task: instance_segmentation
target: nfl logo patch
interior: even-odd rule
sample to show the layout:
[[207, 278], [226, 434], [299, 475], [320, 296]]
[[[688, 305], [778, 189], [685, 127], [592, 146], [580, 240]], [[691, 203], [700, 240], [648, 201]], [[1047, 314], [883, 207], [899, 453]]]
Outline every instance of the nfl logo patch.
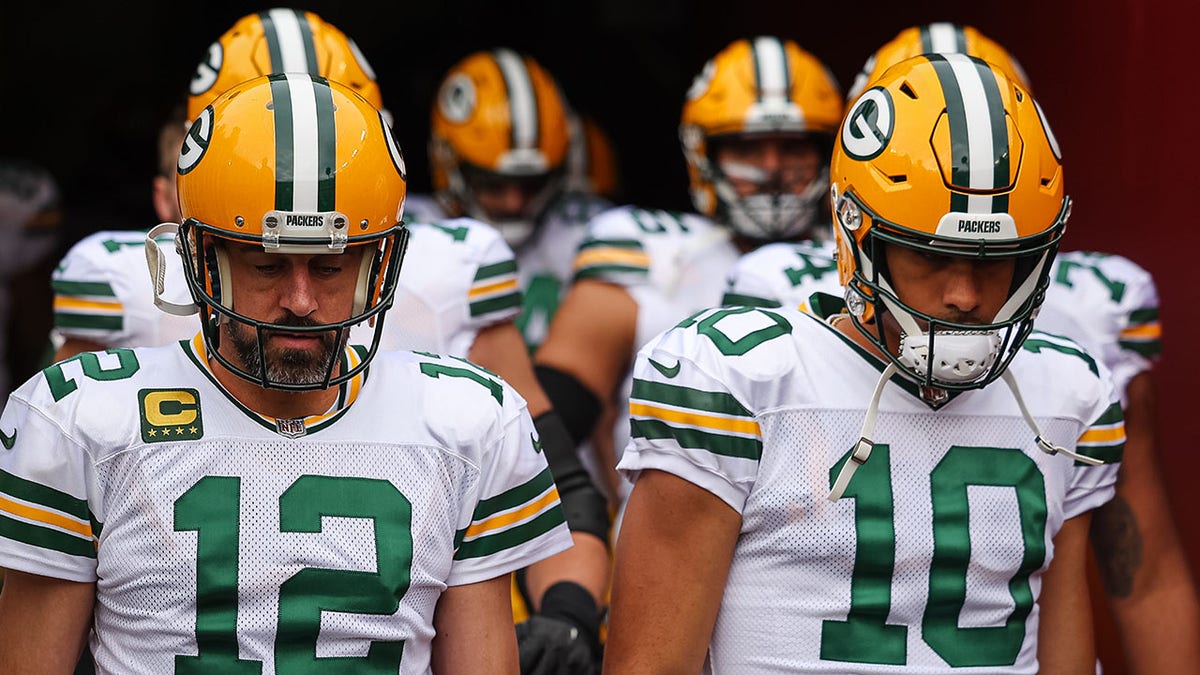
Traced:
[[281, 435], [290, 438], [299, 438], [305, 436], [307, 431], [303, 418], [288, 418], [290, 419], [277, 418], [276, 421], [277, 432]]

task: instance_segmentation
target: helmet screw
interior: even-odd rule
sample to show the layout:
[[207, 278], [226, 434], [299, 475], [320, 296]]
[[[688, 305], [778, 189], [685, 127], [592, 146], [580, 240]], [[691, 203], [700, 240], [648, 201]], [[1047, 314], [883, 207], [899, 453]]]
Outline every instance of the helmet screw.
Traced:
[[364, 219], [360, 221], [360, 229], [365, 230], [367, 229], [369, 225], [369, 221], [366, 219]]
[[245, 223], [245, 219], [241, 216], [236, 216], [235, 219], [235, 224], [238, 228], [243, 227]]
[[346, 222], [345, 218], [337, 217], [334, 221], [334, 226], [337, 230], [346, 227]]
[[273, 228], [277, 227], [278, 223], [277, 217], [272, 215], [264, 218], [264, 224], [269, 228]]

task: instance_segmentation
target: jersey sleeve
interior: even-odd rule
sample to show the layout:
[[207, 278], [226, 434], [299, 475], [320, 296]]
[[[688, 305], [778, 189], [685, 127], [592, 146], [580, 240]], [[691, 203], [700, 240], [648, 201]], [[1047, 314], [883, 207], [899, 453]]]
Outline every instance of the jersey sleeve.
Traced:
[[[463, 506], [464, 517], [456, 534], [456, 552], [447, 585], [462, 585], [494, 578], [522, 568], [569, 548], [571, 540], [555, 484], [524, 401], [510, 386], [501, 383], [499, 389], [504, 420], [502, 431], [481, 458], [481, 475], [474, 501]], [[464, 363], [466, 367], [489, 379], [495, 377]]]
[[1130, 261], [1120, 258], [1123, 267], [1128, 269], [1125, 293], [1120, 304], [1120, 331], [1118, 335], [1118, 349], [1108, 365], [1120, 390], [1137, 374], [1149, 370], [1162, 353], [1162, 329], [1159, 319], [1159, 304], [1156, 286], [1150, 274]]
[[629, 412], [632, 437], [618, 466], [619, 471], [635, 483], [642, 470], [653, 469], [668, 472], [707, 490], [741, 514], [756, 479], [763, 446], [761, 429], [755, 413], [742, 394], [737, 393], [736, 373], [720, 367], [721, 355], [714, 340], [697, 332], [696, 325], [702, 327], [729, 310], [717, 310], [693, 317], [647, 344], [638, 354], [634, 370]]
[[514, 253], [496, 230], [480, 222], [467, 219], [458, 219], [444, 222], [446, 226], [468, 228], [467, 242], [472, 248], [476, 262], [476, 269], [468, 294], [469, 322], [475, 330], [497, 323], [514, 320], [520, 313], [522, 300], [518, 277], [518, 269]]
[[103, 517], [99, 510], [98, 486], [89, 455], [83, 444], [74, 439], [64, 423], [54, 416], [55, 408], [45, 375], [39, 373], [11, 396], [0, 418], [0, 431], [4, 447], [0, 454], [0, 567], [72, 581], [91, 582], [96, 580], [96, 553]]
[[649, 282], [651, 260], [644, 237], [647, 233], [643, 222], [648, 212], [630, 207], [623, 207], [602, 212], [588, 223], [585, 236], [580, 245], [573, 264], [575, 280], [597, 280], [628, 287], [645, 285]]
[[774, 308], [782, 306], [779, 290], [770, 281], [774, 275], [782, 273], [770, 265], [772, 258], [763, 253], [768, 246], [742, 256], [727, 277], [727, 283], [721, 304], [725, 306], [741, 306]]
[[96, 234], [81, 240], [72, 247], [52, 275], [52, 285], [54, 293], [54, 327], [63, 337], [83, 339], [107, 346], [121, 346], [136, 331], [127, 310], [129, 298], [121, 297], [122, 284], [115, 277], [108, 257], [124, 243], [116, 240], [108, 243]]
[[1064, 502], [1064, 518], [1070, 518], [1103, 505], [1115, 496], [1117, 478], [1126, 440], [1122, 409], [1109, 373], [1103, 364], [1096, 364], [1096, 374], [1092, 377], [1091, 387], [1080, 387], [1083, 392], [1091, 391], [1092, 395], [1084, 400], [1082, 430], [1076, 442], [1076, 452], [1103, 461], [1099, 466], [1076, 461]]

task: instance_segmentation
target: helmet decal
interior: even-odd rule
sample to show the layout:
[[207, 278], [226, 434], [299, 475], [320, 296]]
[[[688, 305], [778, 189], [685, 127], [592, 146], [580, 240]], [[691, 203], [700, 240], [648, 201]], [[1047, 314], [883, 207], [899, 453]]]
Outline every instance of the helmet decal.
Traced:
[[276, 143], [276, 166], [275, 209], [310, 213], [333, 211], [335, 207], [336, 137], [332, 92], [326, 79], [293, 73], [270, 75]]
[[391, 128], [381, 111], [379, 118], [387, 143], [389, 152], [394, 166], [401, 177], [406, 180], [406, 164], [401, 150], [393, 135]]
[[538, 143], [538, 107], [533, 85], [528, 71], [520, 56], [510, 50], [500, 49], [494, 52], [496, 62], [500, 68], [508, 94], [512, 140], [512, 148], [517, 149], [537, 148]]
[[319, 73], [312, 29], [303, 10], [276, 8], [259, 14], [270, 56], [272, 73]]
[[438, 104], [441, 114], [454, 123], [464, 123], [474, 114], [477, 104], [477, 96], [474, 84], [469, 76], [464, 73], [456, 73], [448, 78], [440, 89], [438, 96]]
[[933, 64], [945, 98], [950, 140], [950, 157], [939, 157], [939, 162], [951, 167], [949, 183], [952, 187], [949, 210], [954, 212], [977, 213], [1003, 213], [1008, 211], [1008, 194], [966, 194], [961, 191], [992, 192], [1009, 187], [1010, 181], [1009, 141], [1004, 108], [994, 73], [986, 62], [958, 53], [941, 55], [931, 54], [926, 57]]
[[848, 113], [842, 127], [841, 142], [846, 154], [857, 160], [868, 160], [880, 155], [886, 148], [891, 139], [895, 123], [894, 106], [889, 93], [882, 88], [872, 88], [859, 97]]
[[189, 93], [194, 96], [202, 94], [212, 88], [217, 81], [223, 61], [223, 48], [220, 42], [216, 41], [210, 45], [204, 59], [197, 66], [196, 71], [189, 84]]
[[185, 136], [177, 162], [177, 169], [179, 174], [186, 174], [197, 166], [207, 150], [212, 136], [213, 126], [213, 108], [209, 105], [190, 126]]

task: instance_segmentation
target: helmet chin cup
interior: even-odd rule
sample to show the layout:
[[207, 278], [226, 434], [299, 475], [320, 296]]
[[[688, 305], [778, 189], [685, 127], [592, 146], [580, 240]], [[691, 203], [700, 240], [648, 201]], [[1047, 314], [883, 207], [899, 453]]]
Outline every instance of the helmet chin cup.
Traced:
[[1001, 340], [998, 330], [980, 331], [936, 331], [931, 340], [929, 334], [901, 335], [898, 357], [900, 364], [919, 374], [928, 373], [931, 383], [964, 384], [979, 381], [987, 375], [999, 356]]

